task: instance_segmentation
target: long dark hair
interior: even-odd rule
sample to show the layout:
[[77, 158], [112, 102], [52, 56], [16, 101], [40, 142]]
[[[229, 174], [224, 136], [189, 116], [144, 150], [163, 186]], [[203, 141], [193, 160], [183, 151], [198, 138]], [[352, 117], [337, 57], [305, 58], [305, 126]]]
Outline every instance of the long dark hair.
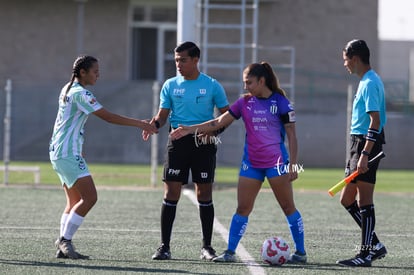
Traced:
[[66, 96], [71, 87], [72, 86], [75, 79], [80, 77], [80, 70], [83, 69], [87, 71], [92, 67], [94, 63], [98, 62], [98, 61], [95, 57], [86, 55], [82, 55], [77, 57], [73, 65], [72, 72], [72, 74], [70, 82], [68, 85], [62, 100], [63, 100], [64, 104], [67, 100]]
[[287, 97], [287, 95], [285, 91], [280, 87], [279, 81], [277, 77], [270, 64], [264, 61], [260, 63], [253, 63], [247, 66], [244, 70], [244, 74], [248, 75], [246, 76], [251, 76], [256, 77], [259, 79], [262, 77], [266, 78], [265, 79], [265, 83], [266, 85], [271, 91], [276, 92], [286, 97]]

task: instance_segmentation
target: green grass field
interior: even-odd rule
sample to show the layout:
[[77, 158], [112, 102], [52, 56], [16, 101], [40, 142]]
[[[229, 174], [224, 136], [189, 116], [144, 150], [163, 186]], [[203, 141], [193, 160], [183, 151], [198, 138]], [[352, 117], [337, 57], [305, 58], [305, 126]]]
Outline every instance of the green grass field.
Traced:
[[[109, 164], [89, 164], [89, 168], [97, 186], [147, 187], [151, 187], [150, 180], [150, 167], [143, 165]], [[305, 168], [304, 172], [299, 174], [299, 179], [294, 182], [295, 189], [300, 190], [309, 190], [326, 191], [332, 186], [343, 178], [344, 174], [343, 169], [327, 169]], [[414, 170], [383, 170], [379, 169], [377, 179], [376, 191], [381, 192], [414, 193]], [[10, 165], [17, 166], [36, 166], [40, 167], [41, 173], [41, 185], [59, 186], [59, 180], [52, 168], [49, 162], [14, 162]], [[216, 172], [216, 187], [220, 189], [222, 188], [233, 187], [237, 185], [238, 167], [226, 167], [218, 166]], [[9, 182], [13, 185], [29, 184], [34, 183], [33, 174], [25, 172], [10, 172], [9, 177]], [[160, 180], [162, 169], [160, 165], [157, 170], [157, 175]], [[0, 171], [0, 178], [3, 183], [3, 171]], [[156, 187], [162, 186], [162, 182], [158, 180]], [[268, 187], [265, 183], [264, 187]]]
[[[292, 245], [288, 228], [284, 217], [271, 192], [265, 187], [259, 195], [245, 236], [240, 243], [253, 258], [255, 263], [248, 264], [241, 259], [236, 264], [218, 264], [199, 260], [201, 237], [198, 210], [188, 196], [183, 195], [179, 203], [172, 239], [172, 261], [151, 261], [151, 256], [160, 243], [159, 217], [162, 195], [161, 183], [155, 188], [135, 188], [149, 186], [149, 168], [131, 165], [89, 165], [98, 187], [98, 201], [75, 236], [74, 242], [78, 251], [92, 257], [88, 260], [70, 260], [54, 259], [54, 241], [58, 236], [60, 215], [66, 200], [56, 177], [48, 164], [42, 163], [41, 185], [34, 189], [32, 174], [13, 172], [10, 176], [11, 182], [8, 187], [0, 187], [0, 274], [219, 274], [359, 274], [363, 273], [378, 274], [414, 274], [414, 240], [412, 212], [414, 205], [413, 171], [380, 171], [375, 201], [376, 209], [376, 231], [380, 239], [387, 247], [389, 254], [383, 259], [374, 262], [373, 267], [366, 269], [343, 268], [335, 265], [336, 260], [353, 256], [360, 241], [359, 231], [352, 219], [339, 204], [338, 197], [330, 198], [325, 190], [341, 179], [343, 172], [339, 169], [307, 169], [295, 183], [295, 200], [304, 220], [308, 265], [285, 265], [281, 267], [272, 267], [261, 263], [259, 252], [264, 239], [273, 235], [282, 236]], [[227, 230], [236, 206], [235, 182], [237, 178], [237, 168], [219, 168], [217, 172], [217, 187], [214, 193], [215, 212], [218, 223]], [[225, 249], [227, 239], [223, 232], [214, 232], [213, 245], [219, 253]]]

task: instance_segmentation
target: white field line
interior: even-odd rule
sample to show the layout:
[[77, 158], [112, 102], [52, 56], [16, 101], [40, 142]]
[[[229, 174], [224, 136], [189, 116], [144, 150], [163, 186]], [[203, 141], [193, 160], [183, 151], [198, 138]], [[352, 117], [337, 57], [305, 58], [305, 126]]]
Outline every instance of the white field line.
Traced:
[[[246, 265], [250, 272], [250, 274], [259, 275], [265, 275], [266, 273], [264, 269], [257, 263], [256, 263], [254, 259], [248, 252], [244, 247], [242, 244], [239, 244], [237, 249], [236, 252], [239, 257], [245, 265]], [[219, 233], [226, 242], [227, 244], [228, 235], [229, 233], [227, 229], [221, 224], [217, 218], [215, 218], [214, 221], [214, 230]], [[195, 205], [198, 207], [198, 202], [194, 192], [190, 190], [184, 188], [183, 193], [183, 194], [189, 198], [193, 203]]]

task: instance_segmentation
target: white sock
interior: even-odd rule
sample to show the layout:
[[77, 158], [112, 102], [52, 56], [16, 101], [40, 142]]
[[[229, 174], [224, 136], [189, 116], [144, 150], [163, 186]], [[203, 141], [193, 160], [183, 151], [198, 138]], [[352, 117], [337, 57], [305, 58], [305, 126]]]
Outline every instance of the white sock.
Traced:
[[63, 236], [63, 232], [66, 225], [66, 223], [68, 219], [69, 214], [65, 213], [63, 213], [61, 217], [60, 224], [60, 235], [58, 236]]
[[63, 237], [68, 240], [71, 240], [73, 236], [78, 229], [81, 224], [82, 224], [84, 217], [83, 217], [79, 215], [74, 212], [71, 212], [68, 217], [67, 220], [63, 233]]

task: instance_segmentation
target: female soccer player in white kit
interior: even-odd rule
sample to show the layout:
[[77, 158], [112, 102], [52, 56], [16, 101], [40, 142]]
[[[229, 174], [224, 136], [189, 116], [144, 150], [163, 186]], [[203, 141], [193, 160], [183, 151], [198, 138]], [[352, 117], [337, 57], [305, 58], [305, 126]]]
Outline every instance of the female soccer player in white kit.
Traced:
[[50, 141], [49, 154], [53, 168], [59, 177], [66, 195], [66, 206], [61, 217], [60, 230], [60, 237], [56, 242], [57, 252], [56, 257], [76, 259], [87, 257], [77, 253], [74, 249], [71, 241], [73, 236], [83, 222], [84, 218], [97, 201], [97, 194], [94, 182], [91, 176], [86, 163], [82, 156], [83, 136], [84, 132], [83, 128], [88, 116], [92, 113], [98, 117], [110, 123], [121, 125], [137, 127], [152, 133], [158, 132], [156, 128], [145, 121], [115, 114], [104, 109], [91, 92], [84, 87], [95, 84], [99, 76], [99, 69], [98, 60], [91, 56], [79, 56], [74, 63], [72, 71], [72, 77], [69, 83], [63, 87], [59, 97], [59, 108], [53, 131], [52, 137]]

